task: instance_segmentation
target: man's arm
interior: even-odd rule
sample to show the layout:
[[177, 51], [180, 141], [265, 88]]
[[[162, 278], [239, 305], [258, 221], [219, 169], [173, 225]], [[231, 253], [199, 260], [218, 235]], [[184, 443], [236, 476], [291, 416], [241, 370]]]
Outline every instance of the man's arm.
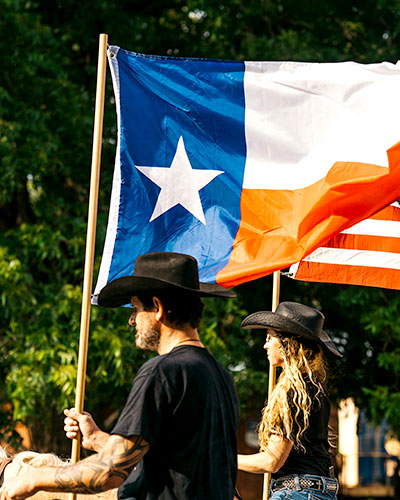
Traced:
[[0, 490], [0, 500], [22, 500], [41, 490], [56, 492], [69, 492], [93, 494], [120, 486], [125, 480], [133, 468], [143, 457], [149, 448], [149, 444], [140, 436], [134, 436], [128, 439], [119, 435], [112, 435], [100, 452], [85, 459], [75, 464], [62, 467], [48, 467], [35, 470], [7, 481]]

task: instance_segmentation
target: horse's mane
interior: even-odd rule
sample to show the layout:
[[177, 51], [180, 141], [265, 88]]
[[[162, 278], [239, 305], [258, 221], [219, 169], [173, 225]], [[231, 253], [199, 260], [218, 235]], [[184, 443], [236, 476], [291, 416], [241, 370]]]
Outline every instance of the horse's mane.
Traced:
[[0, 445], [0, 460], [2, 460], [2, 461], [8, 458], [9, 458], [9, 457], [5, 449]]
[[39, 453], [31, 451], [24, 451], [16, 454], [13, 458], [13, 463], [22, 466], [31, 467], [35, 468], [45, 466], [56, 466], [58, 467], [68, 465], [68, 461], [63, 460], [54, 454], [50, 453]]
[[27, 471], [32, 468], [36, 468], [44, 466], [56, 466], [58, 467], [68, 465], [68, 461], [64, 461], [53, 453], [40, 453], [32, 451], [23, 451], [10, 456], [2, 446], [0, 446], [0, 459], [5, 460], [3, 459], [12, 458], [12, 464], [20, 470], [23, 468]]

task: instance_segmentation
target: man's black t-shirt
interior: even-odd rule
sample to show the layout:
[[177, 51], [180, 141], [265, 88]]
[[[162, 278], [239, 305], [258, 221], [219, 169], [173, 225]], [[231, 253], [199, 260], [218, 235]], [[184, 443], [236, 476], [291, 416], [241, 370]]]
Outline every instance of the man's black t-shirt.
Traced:
[[[324, 389], [319, 383], [317, 388], [310, 380], [308, 376], [304, 374], [304, 380], [306, 385], [306, 389], [311, 399], [312, 403], [311, 412], [309, 418], [309, 426], [301, 438], [301, 441], [306, 450], [305, 452], [300, 449], [293, 447], [287, 459], [284, 464], [278, 472], [271, 475], [275, 479], [284, 476], [294, 474], [310, 474], [328, 477], [331, 463], [328, 440], [328, 425], [330, 410], [330, 404], [329, 399]], [[297, 430], [295, 415], [297, 410], [293, 402], [293, 392], [291, 389], [288, 394], [289, 405], [292, 414], [293, 428], [291, 438], [294, 440]], [[299, 415], [297, 421], [302, 423], [302, 415]]]
[[128, 400], [112, 433], [127, 437], [139, 434], [150, 444], [150, 448], [138, 466], [119, 489], [119, 498], [143, 499], [216, 500], [232, 500], [237, 476], [237, 446], [238, 402], [235, 387], [229, 374], [211, 355], [206, 349], [193, 346], [179, 346], [168, 353], [151, 359], [142, 366], [134, 380]]

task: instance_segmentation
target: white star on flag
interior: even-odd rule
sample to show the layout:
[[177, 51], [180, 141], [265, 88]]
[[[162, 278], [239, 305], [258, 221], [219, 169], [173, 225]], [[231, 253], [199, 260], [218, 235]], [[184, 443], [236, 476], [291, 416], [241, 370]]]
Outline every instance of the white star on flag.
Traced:
[[205, 225], [205, 217], [199, 194], [199, 191], [213, 180], [217, 176], [225, 172], [222, 171], [201, 169], [193, 169], [187, 154], [182, 135], [178, 141], [176, 152], [172, 161], [170, 167], [136, 166], [136, 168], [158, 186], [161, 188], [155, 207], [149, 222], [152, 221], [175, 206], [180, 205], [188, 211], [201, 222]]

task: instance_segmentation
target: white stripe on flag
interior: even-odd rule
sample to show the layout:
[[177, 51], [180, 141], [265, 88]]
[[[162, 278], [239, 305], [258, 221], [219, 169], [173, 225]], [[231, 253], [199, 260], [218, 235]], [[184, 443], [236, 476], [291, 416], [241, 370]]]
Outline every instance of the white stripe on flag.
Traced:
[[316, 262], [326, 264], [348, 265], [357, 266], [373, 267], [389, 269], [400, 269], [400, 254], [387, 252], [340, 249], [320, 247], [303, 260], [310, 262]]
[[341, 234], [352, 234], [357, 235], [376, 236], [387, 237], [400, 238], [400, 222], [396, 221], [385, 220], [371, 219], [367, 219], [347, 229], [342, 231]]
[[400, 99], [393, 99], [400, 87], [400, 64], [381, 63], [364, 65], [352, 62], [335, 63], [261, 62], [245, 62], [244, 89], [246, 106], [245, 123], [247, 154], [243, 185], [244, 189], [299, 189], [309, 186], [323, 178], [336, 162], [368, 163], [388, 167], [386, 150], [398, 142], [400, 130], [399, 118], [400, 108]]

